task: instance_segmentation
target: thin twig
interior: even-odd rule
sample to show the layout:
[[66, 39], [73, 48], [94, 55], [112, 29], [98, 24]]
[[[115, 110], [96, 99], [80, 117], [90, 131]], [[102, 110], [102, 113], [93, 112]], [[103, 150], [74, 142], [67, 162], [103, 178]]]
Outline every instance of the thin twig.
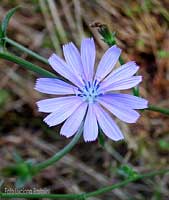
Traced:
[[57, 53], [57, 54], [61, 55], [62, 54], [59, 41], [54, 30], [54, 24], [53, 24], [51, 19], [50, 18], [50, 14], [49, 16], [48, 10], [46, 4], [47, 3], [43, 0], [39, 0], [39, 4], [43, 15], [45, 20], [46, 26], [48, 30], [52, 43], [52, 44], [54, 47]]

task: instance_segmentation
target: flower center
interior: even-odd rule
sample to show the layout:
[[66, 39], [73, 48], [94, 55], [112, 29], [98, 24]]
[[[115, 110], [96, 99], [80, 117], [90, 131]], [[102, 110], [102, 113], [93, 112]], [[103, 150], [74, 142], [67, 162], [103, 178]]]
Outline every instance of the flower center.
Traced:
[[76, 95], [81, 97], [85, 100], [83, 101], [87, 101], [89, 103], [93, 103], [97, 97], [97, 96], [102, 95], [98, 92], [99, 84], [98, 85], [96, 79], [92, 84], [88, 81], [85, 85], [83, 89], [84, 90], [79, 89], [79, 93]]

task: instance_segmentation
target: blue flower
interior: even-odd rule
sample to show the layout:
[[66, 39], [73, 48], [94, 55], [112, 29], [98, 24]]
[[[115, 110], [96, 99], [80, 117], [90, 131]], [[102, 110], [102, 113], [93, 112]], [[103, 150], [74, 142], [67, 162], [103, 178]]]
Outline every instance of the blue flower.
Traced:
[[139, 84], [142, 80], [142, 76], [132, 76], [138, 71], [139, 67], [132, 61], [125, 64], [112, 71], [118, 60], [122, 50], [115, 45], [106, 51], [99, 63], [95, 73], [94, 65], [96, 54], [95, 45], [92, 38], [87, 38], [82, 40], [80, 52], [72, 42], [63, 46], [63, 50], [65, 61], [60, 58], [56, 54], [52, 54], [48, 61], [52, 68], [63, 77], [69, 81], [69, 83], [56, 78], [38, 78], [36, 84], [35, 89], [43, 93], [57, 95], [57, 97], [43, 100], [37, 102], [40, 112], [50, 113], [44, 120], [50, 127], [57, 125], [65, 121], [61, 129], [61, 134], [67, 137], [71, 137], [76, 133], [82, 122], [84, 119], [83, 136], [85, 141], [93, 141], [97, 139], [98, 135], [98, 127], [101, 128], [106, 136], [115, 141], [123, 139], [123, 135], [118, 127], [112, 118], [112, 114], [121, 120], [128, 123], [135, 123], [140, 115], [135, 109], [142, 109], [147, 108], [148, 101], [142, 98], [141, 98], [127, 94], [114, 93], [115, 90], [120, 90], [129, 89]]

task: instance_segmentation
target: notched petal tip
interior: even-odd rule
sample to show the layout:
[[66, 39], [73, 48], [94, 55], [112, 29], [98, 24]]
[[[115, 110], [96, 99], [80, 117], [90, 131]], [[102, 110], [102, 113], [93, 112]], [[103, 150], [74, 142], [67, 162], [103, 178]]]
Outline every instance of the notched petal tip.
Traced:
[[48, 115], [42, 120], [50, 127], [54, 126], [56, 125], [52, 123], [50, 118], [48, 116], [50, 115]]
[[124, 140], [124, 136], [123, 135], [120, 137], [112, 139], [117, 142], [117, 141], [121, 141]]
[[132, 60], [130, 61], [129, 61], [123, 65], [127, 64], [130, 65], [137, 65], [136, 62], [137, 61]]
[[69, 48], [69, 46], [75, 46], [73, 42], [69, 42], [67, 43], [62, 46], [64, 48], [62, 49]]
[[141, 82], [143, 79], [143, 77], [142, 76], [138, 76], [136, 77], [140, 78]]
[[48, 59], [49, 64], [52, 60], [53, 62], [54, 57], [57, 56], [55, 53], [51, 53], [53, 54], [48, 58]]
[[49, 66], [50, 65], [53, 69], [53, 66], [56, 62], [57, 56], [54, 52], [48, 59]]
[[130, 123], [136, 123], [138, 119], [139, 119], [141, 115], [137, 112], [137, 117], [136, 115], [134, 119], [132, 120], [134, 121], [127, 122]]
[[145, 100], [145, 107], [143, 108], [148, 108], [149, 104], [148, 100]]
[[37, 91], [38, 91], [37, 83], [35, 83], [35, 85], [33, 89]]
[[142, 76], [132, 76], [138, 79], [138, 81], [137, 85], [142, 82], [143, 78]]
[[93, 37], [87, 37], [89, 38], [84, 38], [83, 37], [82, 42], [85, 41], [91, 41], [89, 40], [94, 41]]
[[136, 61], [130, 61], [124, 64], [122, 65], [124, 65], [128, 64], [129, 66], [137, 68], [137, 70], [140, 68], [139, 65], [137, 65]]
[[53, 57], [57, 56], [57, 54], [56, 53], [52, 53], [49, 57], [48, 59], [52, 58]]
[[140, 67], [137, 65], [136, 66], [136, 73], [138, 71]]
[[40, 109], [40, 103], [39, 102], [41, 101], [37, 101], [36, 104], [37, 108], [38, 106], [38, 111], [41, 112]]
[[96, 141], [97, 138], [87, 139], [84, 138], [84, 141], [87, 143]]
[[138, 119], [139, 119], [141, 115], [137, 112], [137, 116], [136, 114], [135, 117], [132, 119], [127, 120], [124, 118], [123, 120], [121, 119], [123, 121], [126, 123], [132, 124], [136, 123]]
[[[141, 97], [136, 97], [141, 101], [142, 107], [138, 109], [143, 109], [148, 108], [149, 104], [149, 101]], [[136, 107], [136, 109], [137, 109], [137, 108]]]
[[48, 120], [47, 121], [45, 117], [43, 120], [49, 127], [52, 127], [53, 126]]
[[122, 50], [121, 48], [116, 45], [111, 46], [113, 47], [109, 47], [112, 49], [116, 49], [118, 52], [119, 53], [121, 54]]
[[60, 135], [66, 137], [67, 138], [69, 138], [73, 135], [68, 135], [67, 133], [60, 131]]
[[133, 108], [136, 109], [144, 109], [148, 108], [149, 104], [148, 100], [147, 100], [143, 98], [139, 97], [137, 98], [141, 99], [141, 106], [142, 104], [141, 108]]
[[94, 42], [94, 38], [92, 37], [90, 38], [91, 42]]
[[39, 85], [40, 79], [41, 78], [37, 79], [35, 83], [34, 90], [39, 91]]
[[109, 47], [107, 51], [108, 52], [111, 54], [117, 54], [117, 56], [120, 56], [121, 52], [122, 54], [122, 49], [116, 45], [112, 45], [114, 46]]

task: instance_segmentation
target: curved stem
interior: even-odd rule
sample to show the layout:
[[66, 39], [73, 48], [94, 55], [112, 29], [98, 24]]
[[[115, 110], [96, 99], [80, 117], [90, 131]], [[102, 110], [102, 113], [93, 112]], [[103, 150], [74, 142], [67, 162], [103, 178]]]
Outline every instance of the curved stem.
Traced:
[[3, 198], [30, 198], [28, 199], [35, 198], [39, 198], [60, 199], [85, 199], [91, 197], [100, 195], [118, 188], [124, 187], [125, 186], [132, 182], [134, 182], [143, 179], [153, 177], [157, 175], [161, 175], [169, 172], [169, 169], [162, 169], [164, 170], [160, 170], [144, 174], [132, 177], [120, 182], [119, 183], [104, 187], [100, 189], [96, 190], [92, 192], [79, 194], [33, 194], [9, 193], [0, 193], [0, 197]]
[[168, 115], [169, 115], [169, 109], [163, 108], [153, 105], [149, 105], [147, 109], [145, 110], [148, 110], [162, 113]]
[[42, 62], [46, 64], [48, 64], [48, 60], [47, 59], [32, 51], [22, 45], [11, 39], [7, 37], [6, 37], [2, 39], [4, 40], [4, 41], [12, 45], [22, 51], [28, 54]]
[[160, 170], [152, 172], [145, 174], [135, 176], [125, 180], [119, 183], [109, 186], [104, 187], [100, 189], [96, 190], [92, 192], [87, 193], [85, 196], [86, 197], [96, 196], [104, 193], [108, 192], [117, 188], [120, 188], [132, 182], [138, 181], [138, 180], [152, 177], [157, 175], [164, 174], [169, 172], [169, 169], [162, 169], [164, 170]]
[[45, 76], [43, 77], [58, 78], [56, 75], [51, 72], [48, 71], [38, 66], [20, 58], [11, 54], [4, 52], [0, 52], [0, 58], [2, 58], [9, 61], [13, 62], [20, 65], [25, 68], [37, 73], [40, 75]]
[[46, 168], [51, 165], [58, 161], [59, 160], [72, 149], [79, 140], [82, 134], [83, 128], [83, 122], [82, 124], [78, 131], [74, 137], [68, 145], [64, 147], [64, 148], [55, 154], [55, 155], [48, 159], [34, 166], [33, 167], [33, 173], [39, 172], [40, 171], [45, 168]]

